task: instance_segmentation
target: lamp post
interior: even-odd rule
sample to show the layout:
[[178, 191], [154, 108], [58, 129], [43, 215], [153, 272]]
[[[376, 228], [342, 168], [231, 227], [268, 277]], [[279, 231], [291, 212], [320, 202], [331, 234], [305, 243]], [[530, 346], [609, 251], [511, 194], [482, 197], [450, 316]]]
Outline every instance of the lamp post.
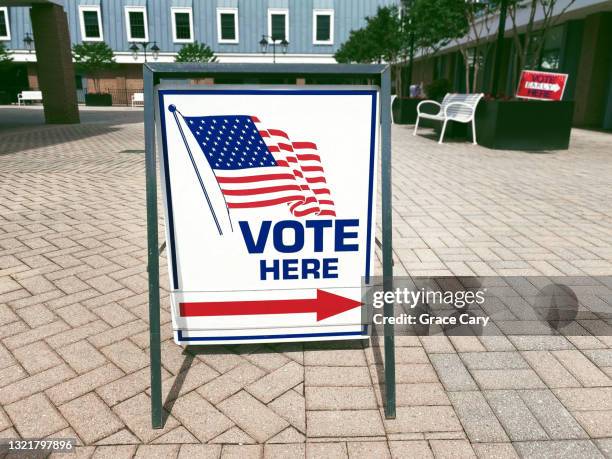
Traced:
[[[272, 44], [273, 54], [273, 63], [276, 63], [276, 44], [277, 40], [276, 40], [271, 36], [266, 35], [262, 35], [262, 39], [259, 43], [262, 53], [264, 54], [267, 52], [268, 44], [269, 44], [268, 40], [269, 38]], [[286, 54], [289, 43], [288, 43], [284, 37], [280, 42], [282, 53]]]
[[[137, 42], [133, 42], [129, 49], [132, 53], [134, 60], [138, 60], [138, 53], [140, 49]], [[157, 59], [159, 55], [160, 49], [157, 45], [155, 40], [150, 49], [152, 55], [154, 60], [158, 60]], [[147, 48], [150, 42], [139, 42], [142, 47], [144, 55], [144, 62], [147, 63]]]
[[32, 47], [34, 40], [31, 36], [29, 32], [26, 32], [25, 36], [23, 40], [24, 44], [28, 50], [28, 53], [31, 53]]

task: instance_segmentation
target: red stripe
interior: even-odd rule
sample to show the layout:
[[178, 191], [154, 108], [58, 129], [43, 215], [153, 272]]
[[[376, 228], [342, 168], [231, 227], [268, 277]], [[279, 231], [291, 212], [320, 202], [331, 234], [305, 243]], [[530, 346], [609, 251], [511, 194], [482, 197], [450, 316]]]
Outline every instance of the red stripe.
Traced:
[[313, 189], [314, 194], [331, 194], [329, 189], [324, 188], [322, 189]]
[[331, 200], [319, 200], [319, 203], [323, 205], [334, 205], [334, 202]]
[[320, 162], [320, 156], [315, 154], [298, 154], [297, 157], [300, 161], [312, 160]]
[[283, 203], [298, 200], [303, 198], [300, 196], [287, 196], [285, 197], [268, 200], [244, 203], [228, 203], [228, 208], [249, 208], [264, 207], [276, 205]]
[[289, 139], [288, 135], [283, 131], [275, 129], [268, 129], [269, 134], [271, 135], [285, 137], [283, 138]]
[[258, 132], [260, 133], [259, 134], [263, 137], [270, 137], [269, 133], [267, 131], [263, 130]]
[[290, 145], [282, 143], [279, 143], [277, 144], [279, 148], [286, 151], [293, 152], [293, 148]]
[[298, 149], [315, 149], [316, 151], [317, 147], [316, 144], [311, 142], [292, 142], [292, 144], [293, 148]]
[[218, 177], [218, 183], [247, 183], [252, 182], [272, 180], [289, 179], [294, 179], [294, 176], [290, 174], [270, 174], [266, 175], [260, 175], [244, 177]]
[[297, 210], [293, 212], [294, 214], [294, 216], [300, 217], [314, 213], [316, 213], [320, 212], [320, 208], [318, 206], [316, 207], [304, 210]]
[[324, 172], [323, 168], [319, 166], [302, 166], [302, 170], [305, 172]]
[[260, 119], [259, 118], [255, 116], [251, 116], [251, 120], [256, 123], [259, 123], [260, 121]]
[[317, 201], [315, 198], [311, 197], [309, 197], [305, 200], [304, 201], [303, 196], [300, 201], [292, 204], [289, 209], [293, 211], [296, 207], [308, 204], [317, 203]]
[[295, 157], [291, 156], [286, 158], [288, 162], [294, 163], [298, 163], [298, 161]]
[[276, 146], [268, 146], [268, 150], [273, 153], [275, 152], [279, 152], [280, 151], [278, 147]]
[[330, 216], [336, 216], [336, 213], [332, 210], [323, 210], [318, 214], [321, 216], [329, 215]]
[[280, 166], [285, 167], [289, 167], [289, 165], [287, 161], [281, 160], [277, 160], [277, 165]]
[[306, 181], [309, 183], [326, 183], [326, 181], [324, 177], [322, 177], [308, 178], [307, 176]]
[[230, 190], [222, 189], [223, 193], [228, 196], [242, 196], [255, 195], [275, 192], [293, 190], [300, 191], [300, 187], [296, 185], [286, 185], [282, 186], [276, 186], [257, 188], [252, 189], [236, 190]]

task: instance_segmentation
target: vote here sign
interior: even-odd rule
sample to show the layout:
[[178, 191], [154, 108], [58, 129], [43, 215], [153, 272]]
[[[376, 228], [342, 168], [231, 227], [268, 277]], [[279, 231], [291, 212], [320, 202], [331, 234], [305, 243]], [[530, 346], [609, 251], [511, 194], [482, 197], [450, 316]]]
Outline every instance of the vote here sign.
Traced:
[[530, 99], [549, 100], [558, 101], [562, 99], [568, 76], [567, 74], [556, 73], [537, 71], [523, 70], [520, 79], [516, 95], [519, 98]]
[[185, 344], [294, 341], [367, 338], [367, 326], [362, 323], [361, 284], [372, 272], [378, 132], [379, 94], [375, 87], [293, 87], [289, 88], [204, 86], [180, 88], [161, 85], [157, 91], [156, 120], [165, 209], [171, 306], [176, 343]]

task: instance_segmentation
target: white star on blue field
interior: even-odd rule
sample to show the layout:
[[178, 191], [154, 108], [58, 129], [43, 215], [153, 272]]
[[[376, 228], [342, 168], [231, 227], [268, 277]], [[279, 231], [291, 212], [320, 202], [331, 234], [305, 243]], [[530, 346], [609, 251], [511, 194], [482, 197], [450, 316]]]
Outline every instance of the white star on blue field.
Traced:
[[250, 116], [242, 115], [223, 116], [185, 117], [187, 124], [199, 143], [212, 169], [231, 170], [277, 166], [276, 160], [268, 149], [262, 137]]

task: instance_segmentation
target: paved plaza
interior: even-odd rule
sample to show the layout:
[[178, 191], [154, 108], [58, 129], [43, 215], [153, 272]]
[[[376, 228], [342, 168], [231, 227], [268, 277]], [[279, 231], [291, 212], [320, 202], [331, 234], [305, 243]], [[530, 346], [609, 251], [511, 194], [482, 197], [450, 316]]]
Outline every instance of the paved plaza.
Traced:
[[[163, 430], [152, 430], [150, 426], [143, 123], [141, 109], [82, 110], [82, 125], [43, 126], [40, 108], [0, 108], [0, 438], [77, 438], [79, 445], [72, 457], [87, 458], [293, 458], [413, 458], [612, 457], [612, 328], [602, 329], [598, 336], [397, 337], [397, 419], [386, 420], [381, 406], [384, 395], [381, 339], [364, 349], [359, 342], [180, 348], [172, 340], [165, 259], [162, 268], [162, 334], [163, 394], [167, 416]], [[393, 126], [394, 274], [417, 276], [612, 276], [612, 135], [574, 129], [570, 151], [536, 153], [489, 150], [461, 140], [438, 145], [431, 131], [413, 138], [411, 126]]]

